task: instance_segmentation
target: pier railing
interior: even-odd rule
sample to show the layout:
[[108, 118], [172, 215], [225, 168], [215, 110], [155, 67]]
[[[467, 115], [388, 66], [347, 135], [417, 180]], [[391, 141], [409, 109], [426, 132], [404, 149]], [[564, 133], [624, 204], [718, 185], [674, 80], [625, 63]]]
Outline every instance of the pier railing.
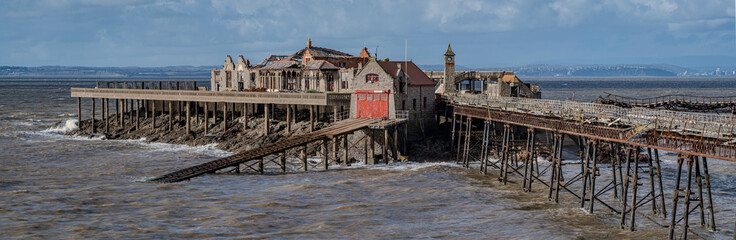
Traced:
[[145, 89], [168, 90], [198, 90], [197, 83], [196, 81], [96, 81], [96, 87], [99, 88], [130, 89]]
[[261, 92], [243, 92], [209, 91], [175, 90], [122, 89], [99, 88], [71, 88], [71, 97], [95, 98], [126, 99], [160, 100], [169, 101], [190, 101], [213, 102], [252, 103], [294, 104], [307, 105], [348, 105], [350, 102], [350, 93], [283, 93]]
[[599, 102], [609, 104], [615, 104], [628, 107], [656, 107], [674, 104], [685, 105], [685, 104], [702, 106], [723, 107], [730, 107], [736, 105], [736, 96], [711, 97], [703, 96], [677, 95], [668, 95], [646, 98], [638, 98], [628, 97], [611, 94], [610, 93], [604, 97], [600, 97]]
[[500, 97], [490, 97], [486, 96], [457, 94], [451, 96], [452, 101], [458, 104], [484, 106], [509, 111], [560, 118], [565, 120], [591, 123], [595, 122], [610, 125], [623, 124], [632, 126], [637, 129], [631, 133], [632, 136], [639, 132], [655, 129], [663, 131], [674, 132], [686, 135], [732, 140], [736, 135], [736, 117], [729, 114], [715, 114], [684, 112], [643, 108], [626, 108], [605, 104], [539, 99]]

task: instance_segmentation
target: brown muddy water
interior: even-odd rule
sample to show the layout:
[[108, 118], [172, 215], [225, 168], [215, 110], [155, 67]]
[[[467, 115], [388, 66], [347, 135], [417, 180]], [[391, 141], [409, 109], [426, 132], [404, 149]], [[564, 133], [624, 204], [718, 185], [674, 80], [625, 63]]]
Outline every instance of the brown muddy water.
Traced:
[[[518, 180], [502, 186], [497, 180], [497, 169], [489, 176], [480, 175], [477, 170], [461, 168], [452, 163], [401, 163], [279, 175], [241, 175], [227, 174], [207, 175], [185, 182], [170, 184], [155, 184], [142, 181], [176, 169], [230, 155], [213, 145], [195, 146], [149, 143], [144, 140], [109, 140], [63, 135], [76, 126], [76, 99], [69, 98], [69, 88], [94, 86], [93, 80], [79, 79], [0, 79], [0, 239], [53, 238], [77, 239], [84, 238], [226, 238], [373, 239], [399, 238], [484, 239], [509, 238], [538, 239], [660, 239], [666, 237], [667, 230], [639, 217], [639, 231], [620, 230], [617, 226], [618, 218], [598, 205], [596, 214], [589, 214], [579, 208], [579, 201], [561, 192], [561, 204], [548, 203], [545, 189], [539, 184], [533, 193], [522, 193]], [[643, 90], [618, 80], [539, 80], [545, 98], [566, 99], [573, 90], [579, 96], [591, 96], [604, 91], [616, 91], [641, 96], [693, 91], [713, 95], [736, 95], [736, 80], [720, 80], [716, 88], [709, 80], [646, 79], [652, 87]], [[697, 233], [703, 238], [727, 238], [732, 235], [736, 212], [736, 163], [713, 160], [711, 166], [718, 232], [713, 233], [695, 228]], [[675, 154], [663, 153], [666, 200], [671, 201]], [[579, 171], [579, 165], [571, 165], [567, 171]], [[602, 165], [603, 177], [608, 168]]]

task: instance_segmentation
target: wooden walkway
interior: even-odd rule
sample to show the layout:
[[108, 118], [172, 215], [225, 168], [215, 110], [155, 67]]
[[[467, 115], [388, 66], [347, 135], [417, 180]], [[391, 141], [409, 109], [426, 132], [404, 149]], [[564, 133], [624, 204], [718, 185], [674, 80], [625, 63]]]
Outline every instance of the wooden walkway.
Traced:
[[[398, 120], [368, 119], [346, 119], [332, 124], [332, 126], [306, 134], [291, 137], [273, 144], [243, 152], [209, 162], [190, 167], [151, 179], [149, 181], [165, 183], [177, 182], [190, 179], [204, 174], [211, 173], [221, 169], [232, 167], [237, 167], [241, 164], [245, 164], [249, 162], [260, 161], [260, 172], [262, 173], [263, 158], [270, 155], [282, 153], [290, 149], [298, 147], [303, 147], [306, 152], [306, 145], [316, 141], [325, 141], [341, 135], [349, 134], [359, 130], [365, 129], [371, 126], [379, 126], [396, 125]], [[302, 153], [302, 161], [306, 164], [307, 157], [305, 152]], [[403, 122], [407, 122], [404, 118]]]

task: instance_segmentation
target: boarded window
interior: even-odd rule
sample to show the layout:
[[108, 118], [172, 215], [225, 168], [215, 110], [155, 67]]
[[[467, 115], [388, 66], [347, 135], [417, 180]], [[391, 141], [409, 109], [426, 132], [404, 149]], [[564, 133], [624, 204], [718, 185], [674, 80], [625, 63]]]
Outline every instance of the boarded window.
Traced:
[[367, 74], [366, 77], [366, 83], [377, 83], [379, 80], [379, 76], [376, 74]]

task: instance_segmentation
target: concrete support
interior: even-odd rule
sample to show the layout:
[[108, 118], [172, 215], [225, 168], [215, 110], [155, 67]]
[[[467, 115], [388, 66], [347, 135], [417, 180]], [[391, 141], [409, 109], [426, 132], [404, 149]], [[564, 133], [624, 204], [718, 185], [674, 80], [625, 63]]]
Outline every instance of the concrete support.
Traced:
[[326, 139], [322, 141], [322, 152], [323, 162], [323, 166], [325, 170], [328, 170], [329, 163], [328, 154], [328, 140]]
[[336, 161], [339, 161], [338, 154], [338, 149], [339, 151], [338, 144], [338, 139], [340, 138], [339, 136], [335, 136], [332, 140], [332, 159]]
[[150, 109], [148, 107], [148, 100], [141, 100], [141, 102], [143, 106], [143, 108], [142, 108], [144, 112], [144, 119], [147, 119], [149, 115], [148, 116], [148, 112]]
[[195, 117], [195, 121], [198, 125], [200, 122], [199, 111], [199, 107], [200, 103], [199, 102], [195, 102], [195, 108], [194, 106], [195, 114], [194, 112]]
[[403, 147], [403, 154], [407, 156], [409, 156], [409, 154], [407, 150], [407, 146], [408, 132], [408, 124], [406, 123], [402, 125], [404, 125], [404, 130]]
[[108, 133], [109, 133], [109, 99], [104, 99], [104, 107], [105, 117], [104, 115], [105, 121], [105, 132]]
[[222, 127], [222, 131], [223, 133], [226, 132], [227, 128], [228, 107], [227, 109], [228, 104], [227, 103], [223, 103], [223, 116]]
[[375, 164], [375, 130], [371, 129], [370, 132], [370, 150], [368, 164], [372, 165]]
[[116, 115], [115, 120], [116, 121], [118, 126], [120, 126], [121, 123], [120, 118], [121, 115], [119, 113], [119, 99], [115, 99], [115, 111]]
[[81, 132], [82, 115], [81, 114], [81, 97], [79, 97], [77, 98], [78, 102], [78, 128]]
[[152, 104], [152, 123], [151, 128], [154, 129], [156, 128], [156, 101], [153, 101]]
[[270, 116], [269, 115], [270, 110], [269, 107], [270, 104], [264, 104], [264, 131], [266, 135], [269, 134], [270, 122], [269, 119]]
[[307, 151], [307, 144], [306, 144], [302, 146], [301, 153], [301, 158], [303, 166], [303, 170], [306, 172], [308, 169]]
[[173, 111], [173, 105], [172, 101], [170, 101], [168, 102], [169, 110], [168, 127], [168, 131], [171, 131], [173, 128], [173, 116], [174, 118]]
[[349, 135], [347, 134], [343, 136], [343, 157], [342, 166], [349, 166], [348, 159], [349, 161], [349, 152], [348, 139]]
[[287, 114], [286, 118], [287, 124], [287, 132], [291, 132], [292, 123], [291, 120], [291, 105], [287, 104], [286, 106], [287, 110]]
[[400, 161], [400, 157], [398, 152], [398, 134], [399, 130], [397, 125], [393, 129], [393, 156], [395, 160], [396, 161]]
[[92, 98], [92, 110], [91, 114], [92, 118], [92, 133], [96, 133], [95, 122], [95, 98]]
[[209, 110], [208, 108], [209, 104], [210, 103], [206, 102], [204, 104], [204, 134], [206, 135], [208, 134], [209, 116]]
[[338, 120], [338, 110], [337, 106], [333, 106], [332, 109], [333, 107], [333, 117], [332, 122], [337, 122]]
[[368, 164], [369, 152], [369, 136], [367, 132], [365, 132], [364, 143], [364, 153], [365, 151], [364, 158], [364, 162], [362, 162], [366, 165]]
[[232, 123], [234, 122], [235, 114], [235, 103], [232, 103], [231, 105], [230, 122]]
[[249, 104], [245, 103], [243, 105], [243, 130], [245, 131], [247, 129], [248, 113], [248, 105]]
[[286, 172], [286, 157], [285, 152], [280, 152], [279, 154], [280, 162], [280, 166], [283, 174], [284, 173]]
[[385, 128], [384, 131], [384, 140], [382, 148], [382, 159], [385, 164], [388, 164], [388, 160], [387, 153], [388, 155], [387, 147], [389, 146], [388, 141], [389, 143], [389, 132], [387, 128]]
[[140, 130], [140, 114], [141, 106], [140, 100], [136, 100], [136, 106], [137, 104], [135, 111], [136, 111], [135, 116], [136, 114], [136, 130]]
[[135, 100], [131, 99], [127, 101], [129, 101], [128, 111], [129, 119], [129, 125], [133, 125], [134, 123], [134, 119], [133, 115], [134, 111], [133, 101]]
[[263, 158], [259, 158], [258, 161], [258, 170], [259, 174], [264, 174], [264, 162]]
[[314, 107], [315, 106], [311, 105], [309, 107], [309, 116], [310, 122], [309, 131], [312, 132], [314, 131]]
[[192, 102], [188, 101], [186, 103], [186, 134], [190, 134], [191, 133], [190, 120], [190, 110], [191, 108], [190, 103]]

